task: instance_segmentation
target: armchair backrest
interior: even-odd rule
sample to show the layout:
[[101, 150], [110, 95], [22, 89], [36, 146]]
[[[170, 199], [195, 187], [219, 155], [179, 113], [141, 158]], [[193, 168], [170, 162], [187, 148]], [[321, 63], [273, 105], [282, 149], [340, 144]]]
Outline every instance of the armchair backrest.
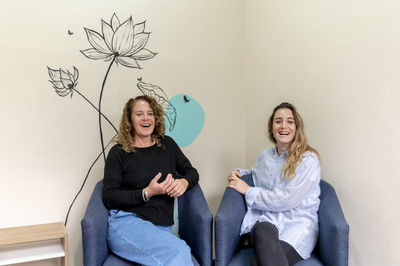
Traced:
[[88, 204], [84, 217], [81, 222], [82, 233], [84, 265], [98, 266], [102, 266], [109, 253], [107, 241], [108, 215], [108, 210], [104, 206], [102, 199], [102, 190], [103, 184], [101, 179], [96, 185]]
[[334, 188], [327, 182], [321, 179], [320, 184], [321, 191], [320, 198], [320, 205], [318, 214], [319, 218], [319, 237], [315, 252], [317, 253], [324, 265], [331, 266], [343, 266], [348, 265], [348, 246], [349, 226], [346, 221], [339, 201]]
[[186, 241], [186, 242], [191, 248], [191, 252], [201, 265], [210, 266], [212, 265], [212, 230], [213, 216], [209, 208], [199, 184], [196, 184], [194, 187], [186, 191], [182, 196], [178, 198], [179, 233], [180, 238]]

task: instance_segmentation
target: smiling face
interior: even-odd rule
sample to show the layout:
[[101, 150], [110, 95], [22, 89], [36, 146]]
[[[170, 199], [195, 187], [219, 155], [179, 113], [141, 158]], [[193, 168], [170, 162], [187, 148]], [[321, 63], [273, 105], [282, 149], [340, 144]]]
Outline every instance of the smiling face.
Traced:
[[151, 141], [151, 136], [154, 130], [155, 124], [155, 117], [152, 109], [149, 103], [143, 100], [139, 100], [139, 101], [135, 103], [132, 109], [131, 120], [132, 125], [134, 130], [134, 141], [140, 140], [141, 141]]
[[273, 135], [275, 139], [279, 154], [288, 150], [294, 139], [296, 134], [296, 125], [292, 110], [288, 108], [282, 108], [277, 110], [274, 114], [272, 124], [272, 129]]

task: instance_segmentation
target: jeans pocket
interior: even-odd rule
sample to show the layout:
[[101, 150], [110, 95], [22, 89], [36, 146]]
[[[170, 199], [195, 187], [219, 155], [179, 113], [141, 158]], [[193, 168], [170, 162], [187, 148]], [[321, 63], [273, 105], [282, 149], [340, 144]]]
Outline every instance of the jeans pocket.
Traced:
[[115, 209], [111, 210], [110, 209], [108, 217], [108, 221], [109, 225], [111, 223], [113, 219], [117, 217], [120, 211]]

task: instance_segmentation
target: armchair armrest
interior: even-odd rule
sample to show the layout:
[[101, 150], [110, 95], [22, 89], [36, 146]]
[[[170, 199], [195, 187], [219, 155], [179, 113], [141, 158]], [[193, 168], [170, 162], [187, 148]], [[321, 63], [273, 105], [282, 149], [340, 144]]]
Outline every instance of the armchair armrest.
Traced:
[[212, 226], [213, 218], [199, 184], [184, 193], [184, 195], [178, 198], [179, 228], [179, 234], [181, 238], [185, 240], [187, 244], [191, 247], [191, 251], [194, 256], [201, 265], [212, 266]]
[[348, 223], [346, 221], [341, 207], [334, 188], [330, 184], [323, 180], [320, 181], [321, 193], [319, 212], [319, 225], [320, 229], [319, 236], [319, 255], [324, 265], [331, 266], [348, 266], [348, 249], [349, 227]]
[[102, 179], [96, 185], [92, 194], [89, 202], [84, 216], [81, 222], [82, 233], [82, 237], [83, 255], [84, 265], [101, 266], [106, 258], [108, 254], [107, 235], [107, 228], [108, 210], [104, 207], [101, 196], [102, 194]]
[[[246, 204], [243, 195], [231, 188], [227, 188], [224, 193], [218, 210], [215, 217], [215, 238], [216, 266], [223, 265], [228, 265], [236, 249], [240, 239], [240, 230], [243, 218], [247, 210]], [[241, 178], [251, 186], [253, 186], [252, 175], [246, 175]]]

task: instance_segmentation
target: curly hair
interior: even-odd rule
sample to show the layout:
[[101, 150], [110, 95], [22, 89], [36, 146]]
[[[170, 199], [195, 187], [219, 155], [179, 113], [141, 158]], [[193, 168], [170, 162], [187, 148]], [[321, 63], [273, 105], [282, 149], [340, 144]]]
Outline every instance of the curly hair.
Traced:
[[155, 120], [155, 125], [154, 130], [151, 137], [160, 148], [162, 145], [160, 141], [165, 135], [165, 126], [164, 117], [165, 113], [163, 109], [157, 101], [153, 97], [146, 95], [141, 95], [134, 98], [129, 99], [124, 108], [121, 120], [118, 134], [115, 141], [122, 146], [122, 149], [127, 152], [134, 152], [135, 150], [134, 146], [133, 139], [135, 132], [132, 124], [131, 119], [133, 108], [137, 102], [142, 101], [148, 102], [153, 112]]
[[277, 144], [276, 140], [273, 133], [273, 120], [276, 112], [280, 109], [286, 108], [292, 111], [296, 127], [295, 136], [289, 148], [285, 164], [282, 170], [283, 178], [291, 178], [295, 176], [296, 167], [300, 162], [305, 152], [308, 151], [314, 152], [320, 161], [320, 156], [317, 150], [308, 145], [308, 144], [304, 130], [304, 124], [302, 118], [293, 105], [287, 102], [283, 102], [274, 108], [272, 113], [268, 121], [268, 136], [271, 142]]

